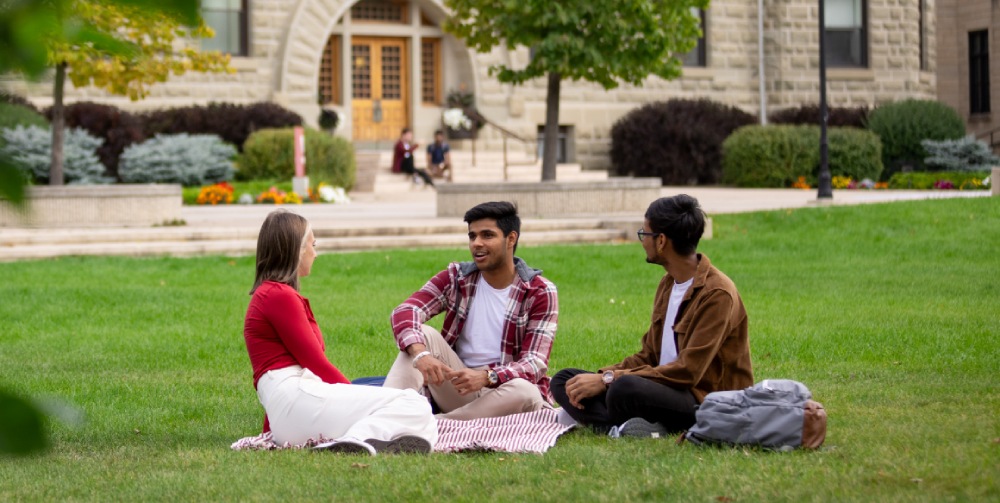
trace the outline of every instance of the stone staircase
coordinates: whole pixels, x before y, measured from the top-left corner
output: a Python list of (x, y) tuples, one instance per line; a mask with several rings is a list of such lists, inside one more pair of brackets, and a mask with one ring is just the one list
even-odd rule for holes
[[(454, 174), (452, 179), (452, 183), (501, 183), (505, 182), (503, 151), (476, 151), (474, 164), (471, 151), (451, 151)], [(381, 152), (378, 171), (376, 175), (374, 193), (379, 194), (389, 194), (424, 189), (419, 185), (415, 185), (407, 175), (391, 173), (392, 151)], [(508, 165), (506, 182), (537, 182), (541, 180), (541, 161), (519, 149), (512, 149), (507, 153)], [(579, 164), (559, 164), (557, 168), (556, 179), (563, 182), (578, 181), (596, 181), (607, 180), (608, 176), (607, 171), (584, 171)], [(425, 168), (426, 162), (422, 148), (417, 155), (416, 164), (418, 168)], [(435, 179), (435, 183), (449, 183), (442, 180)]]
[[(255, 253), (257, 229), (244, 227), (167, 227), (163, 228), (68, 229), (53, 230), (29, 229), (4, 229), (0, 234), (0, 262), (73, 256), (152, 256), (251, 255)], [(336, 252), (384, 249), (432, 248), (462, 248), (467, 245), (466, 226), (462, 223), (405, 223), (394, 225), (314, 226), (320, 252)], [(526, 221), (522, 223), (522, 241), (531, 245), (559, 243), (597, 243), (620, 242), (627, 238), (628, 230), (637, 223), (610, 222), (593, 219)]]

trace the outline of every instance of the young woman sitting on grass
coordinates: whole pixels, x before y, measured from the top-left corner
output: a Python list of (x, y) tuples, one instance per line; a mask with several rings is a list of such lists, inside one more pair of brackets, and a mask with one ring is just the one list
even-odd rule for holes
[(245, 319), (244, 336), (253, 370), (254, 385), (265, 412), (264, 432), (270, 431), (276, 443), (302, 444), (311, 439), (335, 439), (316, 446), (338, 452), (367, 454), (402, 452), (429, 452), (437, 439), (437, 426), (428, 401), (413, 391), (354, 385), (326, 358), (324, 341), (307, 299), (298, 293), (299, 278), (309, 275), (316, 255), (314, 234), (304, 217), (279, 209), (269, 214), (261, 227), (256, 250), (256, 277), (251, 293), (252, 297)]

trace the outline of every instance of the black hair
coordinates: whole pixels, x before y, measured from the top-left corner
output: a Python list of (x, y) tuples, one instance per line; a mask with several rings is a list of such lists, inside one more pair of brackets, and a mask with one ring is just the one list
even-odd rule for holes
[(434, 134), (435, 136), (439, 135), (441, 135), (443, 136), (444, 134), (442, 130), (438, 129), (439, 130), (435, 130)]
[(689, 255), (695, 253), (698, 243), (704, 232), (705, 224), (705, 215), (696, 199), (686, 194), (681, 194), (671, 197), (663, 197), (651, 203), (644, 216), (649, 222), (650, 227), (653, 232), (664, 234), (671, 242), (675, 251), (681, 255)]
[[(464, 220), (467, 224), (487, 218), (494, 220), (506, 238), (512, 231), (517, 233), (519, 241), (520, 231), (520, 219), (517, 213), (517, 208), (515, 204), (508, 202), (486, 202), (478, 205), (468, 210), (464, 216)], [(516, 253), (517, 243), (515, 240), (514, 249)]]

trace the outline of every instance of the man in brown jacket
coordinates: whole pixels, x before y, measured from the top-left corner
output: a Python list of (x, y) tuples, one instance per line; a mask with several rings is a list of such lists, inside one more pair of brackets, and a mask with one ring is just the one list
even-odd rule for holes
[(602, 368), (596, 373), (578, 369), (563, 369), (552, 378), (551, 387), (555, 399), (572, 419), (615, 436), (658, 437), (667, 433), (685, 430), (694, 424), (696, 407), (709, 392), (741, 389), (753, 385), (746, 310), (734, 284), (725, 274), (712, 266), (708, 256), (695, 252), (704, 230), (705, 216), (696, 199), (685, 194), (656, 200), (647, 209), (643, 228), (637, 232), (649, 263), (660, 265), (667, 271), (656, 292), (650, 327), (643, 337), (641, 350), (617, 364)]

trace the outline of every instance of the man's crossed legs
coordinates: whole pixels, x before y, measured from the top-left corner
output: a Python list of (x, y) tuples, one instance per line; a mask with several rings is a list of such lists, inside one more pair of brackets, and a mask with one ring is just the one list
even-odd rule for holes
[[(421, 390), (426, 384), (432, 398), (442, 412), (438, 418), (465, 420), (499, 416), (539, 410), (544, 407), (549, 407), (536, 386), (525, 379), (517, 378), (504, 383), (496, 388), (483, 388), (477, 392), (464, 395), (460, 394), (448, 379), (438, 385), (424, 382), (424, 378), (420, 371), (413, 367), (413, 358), (404, 351), (400, 353), (389, 372), (383, 386), (392, 388)], [(432, 327), (424, 325), (423, 330), (427, 349), (432, 356), (455, 370), (467, 368), (456, 353), (444, 340), (440, 333)], [(487, 367), (476, 367), (473, 369), (486, 371)]]

